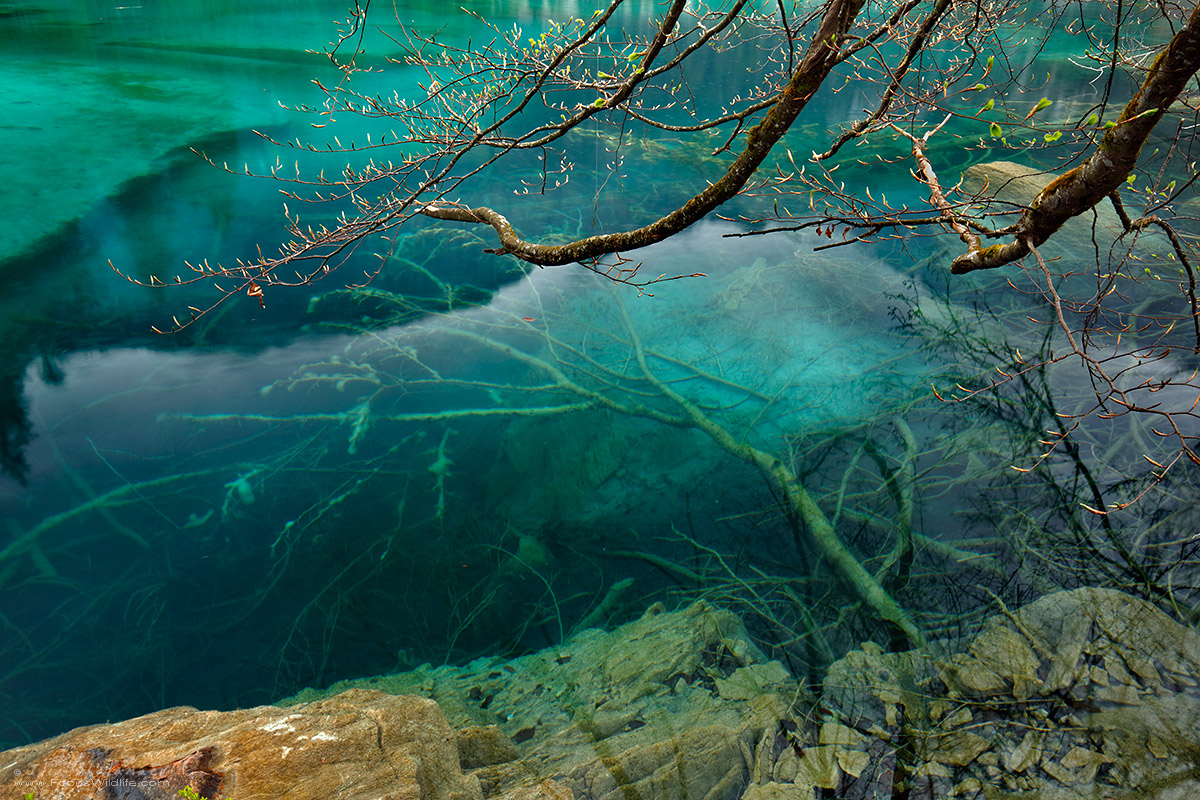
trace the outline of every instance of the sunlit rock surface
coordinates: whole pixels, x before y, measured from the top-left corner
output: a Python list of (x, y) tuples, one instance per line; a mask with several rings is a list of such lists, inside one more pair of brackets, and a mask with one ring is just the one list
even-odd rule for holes
[(187, 786), (206, 798), (233, 797), (239, 800), (301, 800), (336, 797), (387, 800), (478, 800), (481, 796), (478, 781), (460, 770), (455, 735), (436, 704), (425, 699), (354, 690), (320, 701), (285, 709), (270, 706), (226, 712), (173, 708), (118, 724), (84, 727), (54, 739), (3, 753), (0, 797), (34, 797), (40, 800), (155, 800), (173, 798)]

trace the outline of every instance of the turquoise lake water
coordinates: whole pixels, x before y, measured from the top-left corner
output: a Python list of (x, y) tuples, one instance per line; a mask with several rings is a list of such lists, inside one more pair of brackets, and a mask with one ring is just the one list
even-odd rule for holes
[[(173, 705), (247, 707), (340, 679), (547, 647), (580, 625), (623, 622), (660, 600), (672, 605), (705, 595), (754, 616), (737, 580), (760, 575), (766, 607), (784, 609), (786, 591), (805, 597), (837, 653), (888, 633), (850, 605), (760, 476), (695, 427), (662, 421), (682, 408), (637, 372), (635, 331), (657, 377), (736, 438), (788, 463), (863, 559), (887, 550), (898, 519), (891, 471), (914, 463), (913, 531), (988, 556), (977, 572), (923, 562), (900, 597), (935, 635), (969, 631), (987, 601), (980, 584), (1018, 604), (1053, 587), (1101, 580), (1108, 566), (1055, 558), (1051, 543), (1090, 536), (1099, 523), (1079, 515), (1077, 499), (1091, 499), (1079, 460), (1066, 453), (1028, 476), (1008, 468), (1029, 463), (1054, 412), (1087, 403), (1086, 379), (1064, 368), (974, 405), (946, 406), (930, 390), (986, 374), (1011, 344), (1036, 353), (1041, 333), (1012, 325), (1033, 301), (996, 291), (1005, 276), (949, 280), (947, 243), (931, 238), (814, 252), (816, 233), (736, 238), (747, 226), (713, 218), (637, 255), (645, 275), (705, 272), (708, 277), (656, 285), (650, 297), (573, 268), (529, 269), (481, 251), (494, 244), (484, 231), (426, 220), (404, 229), (396, 260), (366, 291), (345, 291), (369, 258), (312, 287), (270, 291), (265, 309), (241, 297), (176, 337), (151, 332), (206, 295), (135, 287), (112, 273), (177, 275), (185, 260), (229, 261), (282, 242), (282, 200), (277, 183), (225, 174), (189, 152), (263, 170), (279, 153), (258, 135), (320, 137), (308, 118), (279, 107), (320, 101), (311, 79), (335, 77), (319, 51), (344, 13), (340, 2), (190, 1), (158, 5), (49, 0), (0, 6), (0, 78), (8, 110), (0, 127), (0, 208), (7, 225), (0, 260), (0, 748)], [(571, 235), (616, 228), (672, 207), (719, 166), (709, 147), (662, 136), (630, 139), (622, 176), (609, 176), (611, 139), (580, 135), (571, 144), (579, 167), (558, 194), (513, 198), (511, 184), (529, 164), (471, 186), (531, 235)], [(1106, 429), (1087, 431), (1080, 451), (1104, 486), (1120, 482), (1139, 448)], [(789, 142), (803, 153), (811, 140), (857, 115), (864, 93), (821, 96)], [(547, 17), (581, 13), (574, 3), (496, 3), (479, 9), (497, 21), (536, 30)], [(920, 197), (903, 163), (875, 171), (848, 165), (845, 172), (901, 202)], [(991, 159), (1025, 158), (996, 144), (936, 151), (946, 176)], [(412, 21), (465, 38), (472, 20), (434, 3), (406, 4)], [(1092, 89), (1065, 44), (1038, 57), (1086, 103)], [(755, 62), (745, 52), (694, 79), (732, 86)], [(808, 644), (779, 645), (795, 672), (824, 667)], [(395, 66), (368, 84), (414, 92), (417, 75)], [(300, 208), (307, 224), (332, 219), (330, 209)], [(647, 2), (624, 11), (634, 27), (654, 8)], [(754, 633), (770, 646), (777, 632), (758, 617)], [(369, 38), (369, 56), (391, 53), (384, 39)]]

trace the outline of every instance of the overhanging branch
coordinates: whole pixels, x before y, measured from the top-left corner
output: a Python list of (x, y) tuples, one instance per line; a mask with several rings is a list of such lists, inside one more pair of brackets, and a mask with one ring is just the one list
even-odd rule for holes
[(1142, 147), (1154, 127), (1200, 67), (1200, 9), (1198, 5), (1161, 54), (1154, 60), (1139, 90), (1126, 106), (1114, 126), (1107, 131), (1089, 158), (1082, 164), (1049, 183), (1029, 205), (1016, 224), (1006, 230), (1014, 236), (1013, 241), (984, 248), (975, 247), (954, 259), (950, 270), (956, 274), (1000, 267), (1023, 257), (1045, 242), (1066, 222), (1090, 209), (1120, 187), (1133, 169)]
[(552, 266), (584, 261), (617, 252), (624, 252), (648, 246), (686, 229), (738, 194), (805, 107), (830, 72), (842, 59), (838, 44), (849, 33), (866, 0), (831, 0), (801, 61), (778, 100), (767, 112), (763, 120), (748, 132), (745, 148), (721, 177), (674, 211), (647, 225), (633, 230), (598, 235), (561, 245), (544, 245), (523, 240), (503, 215), (487, 207), (470, 208), (444, 205), (427, 205), (419, 213), (439, 219), (490, 224), (500, 237), (501, 247), (492, 252), (508, 254), (537, 265)]

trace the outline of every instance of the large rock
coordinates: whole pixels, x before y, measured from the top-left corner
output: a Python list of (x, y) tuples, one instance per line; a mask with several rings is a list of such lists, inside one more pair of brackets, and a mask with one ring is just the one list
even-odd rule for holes
[(782, 664), (766, 660), (735, 615), (699, 602), (673, 613), (657, 605), (638, 620), (613, 631), (585, 630), (558, 647), (508, 661), (485, 658), (463, 667), (447, 666), (342, 683), (327, 691), (307, 691), (286, 706), (223, 712), (170, 709), (115, 725), (92, 726), (0, 755), (0, 800), (33, 794), (39, 800), (175, 800), (179, 790), (188, 786), (204, 797), (240, 800), (544, 800), (624, 800), (634, 796), (667, 800), (736, 800), (747, 786), (759, 741), (788, 715), (788, 700), (802, 695), (799, 685)]
[[(993, 617), (969, 646), (969, 653), (957, 655), (939, 665), (939, 673), (953, 693), (976, 698), (1008, 693), (1021, 701), (1038, 694), (1090, 691), (1125, 686), (1141, 691), (1166, 684), (1181, 688), (1195, 685), (1194, 675), (1200, 674), (1200, 636), (1145, 601), (1112, 589), (1085, 588), (1045, 596), (1008, 617)], [(981, 674), (995, 675), (994, 684), (982, 691), (973, 687)]]
[(268, 706), (225, 713), (176, 707), (120, 723), (79, 728), (55, 738), (3, 753), (0, 775), (0, 798), (34, 797), (41, 800), (177, 800), (179, 790), (188, 787), (207, 798), (228, 797), (245, 800), (482, 800), (478, 779), (462, 773), (454, 733), (436, 704), (428, 699), (355, 689), (327, 698), (286, 708)]
[(1144, 600), (1110, 589), (1085, 588), (1048, 595), (1018, 610), (994, 615), (974, 638), (937, 656), (924, 652), (886, 653), (870, 642), (832, 665), (826, 676), (823, 716), (841, 721), (840, 734), (811, 730), (792, 736), (798, 747), (775, 748), (775, 763), (767, 763), (769, 749), (760, 745), (750, 796), (813, 799), (816, 786), (834, 790), (842, 800), (890, 799), (897, 785), (908, 785), (912, 796), (950, 798), (1034, 797), (1045, 800), (1136, 796), (1140, 800), (1189, 800), (1200, 796), (1194, 753), (1200, 752), (1200, 635)]
[[(465, 666), (444, 666), (338, 684), (326, 691), (338, 691), (353, 684), (436, 699), (453, 725), (463, 731), (498, 728), (514, 742), (521, 757), (510, 758), (511, 750), (474, 770), (488, 797), (515, 792), (542, 778), (551, 778), (581, 799), (606, 800), (641, 797), (659, 800), (733, 800), (745, 790), (760, 738), (788, 715), (789, 700), (802, 696), (798, 683), (780, 663), (767, 661), (735, 614), (698, 602), (672, 613), (657, 605), (638, 620), (611, 631), (585, 630), (561, 645), (512, 660), (482, 659)], [(323, 692), (305, 691), (296, 698), (304, 701), (322, 696)]]

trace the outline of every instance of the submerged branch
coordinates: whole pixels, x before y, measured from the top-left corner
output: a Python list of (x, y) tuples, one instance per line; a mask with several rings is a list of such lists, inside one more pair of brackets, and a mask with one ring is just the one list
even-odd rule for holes
[(893, 624), (905, 635), (912, 646), (923, 647), (926, 643), (924, 635), (909, 615), (848, 549), (824, 514), (793, 472), (779, 458), (738, 440), (693, 403), (676, 392), (655, 376), (648, 366), (641, 343), (624, 304), (619, 304), (635, 350), (635, 355), (641, 372), (657, 390), (681, 409), (693, 426), (706, 434), (726, 452), (755, 467), (783, 496), (788, 513), (805, 524), (818, 551), (833, 567), (851, 591), (885, 620)]

